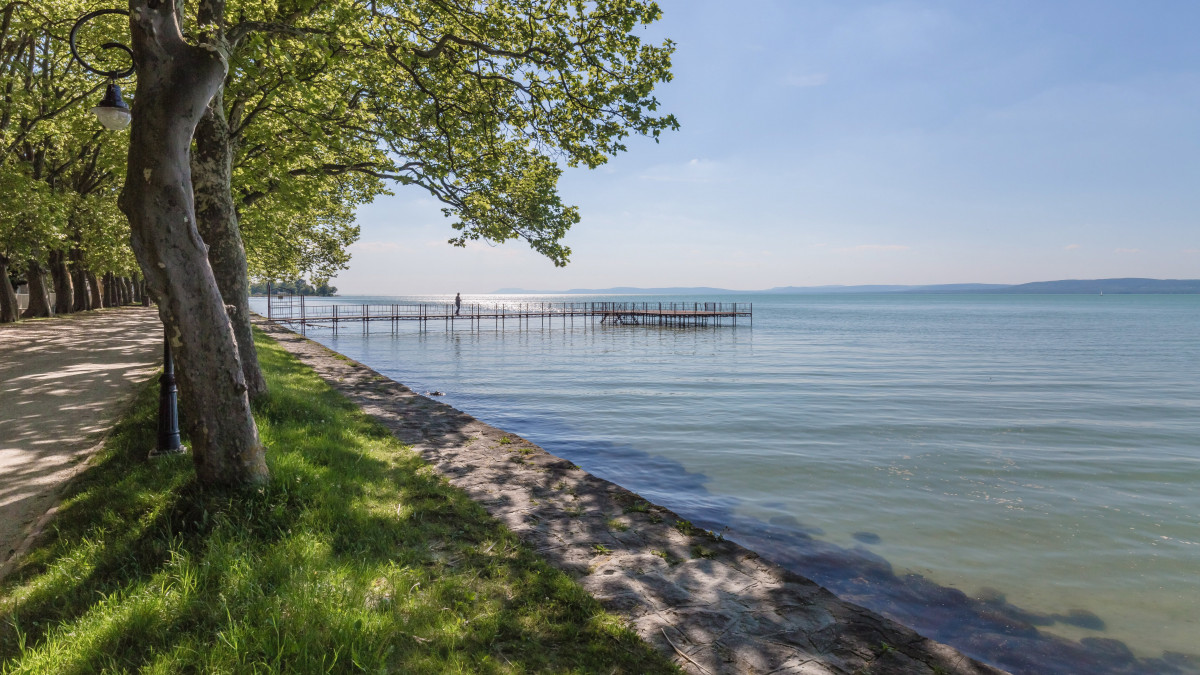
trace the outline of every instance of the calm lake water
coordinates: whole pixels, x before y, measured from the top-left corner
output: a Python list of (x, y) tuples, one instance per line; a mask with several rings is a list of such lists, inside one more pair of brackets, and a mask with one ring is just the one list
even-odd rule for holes
[[(439, 322), (423, 333), (410, 324), (394, 336), (384, 324), (365, 337), (359, 327), (309, 331), (307, 335), (421, 392), (444, 391), (444, 401), (674, 510), (823, 584), (841, 595), (1016, 673), (1200, 672), (1200, 489), (1200, 296), (863, 295), (717, 296), (472, 296), (466, 303), (614, 300), (754, 302), (754, 325), (682, 329), (653, 326), (543, 325), (447, 329)], [(449, 298), (347, 298), (339, 303), (445, 301)], [(251, 303), (265, 313), (263, 298)]]

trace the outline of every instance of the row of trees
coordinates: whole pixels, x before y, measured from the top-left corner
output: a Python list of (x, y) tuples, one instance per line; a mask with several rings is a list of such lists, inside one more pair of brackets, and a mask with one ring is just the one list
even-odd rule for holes
[(18, 319), (13, 280), (27, 281), (30, 289), (30, 305), (25, 316), (49, 316), (48, 289), (56, 291), (55, 311), (76, 311), (103, 305), (103, 278), (109, 275), (132, 277), (137, 270), (115, 202), (122, 148), (102, 144), (96, 125), (83, 117), (80, 101), (95, 94), (97, 83), (80, 79), (77, 67), (72, 69), (61, 31), (56, 29), (53, 8), (11, 3), (0, 6), (0, 92), (4, 106), (0, 110), (0, 323)]
[[(16, 55), (2, 58), (6, 108), (25, 122), (0, 121), (5, 156), (0, 173), (12, 166), (49, 201), (69, 190), (66, 179), (51, 182), (33, 153), (6, 148), (46, 147), (67, 158), (91, 151), (106, 180), (89, 195), (111, 214), (112, 194), (121, 185), (117, 204), (129, 221), (109, 220), (126, 233), (149, 294), (155, 298), (175, 351), (180, 389), (199, 477), (203, 482), (236, 485), (263, 481), (267, 470), (248, 401), (265, 390), (251, 338), (247, 300), (251, 272), (276, 278), (326, 277), (346, 264), (346, 246), (355, 238), (354, 209), (396, 185), (418, 186), (440, 200), (455, 232), (449, 243), (521, 239), (560, 266), (571, 253), (561, 238), (580, 217), (556, 193), (561, 165), (596, 167), (621, 150), (628, 134), (654, 136), (677, 126), (673, 116), (656, 114), (655, 84), (668, 80), (672, 44), (644, 44), (636, 31), (659, 18), (659, 8), (648, 0), (352, 0), (200, 0), (196, 3), (129, 0), (130, 21), (92, 27), (81, 52), (98, 55), (106, 42), (130, 41), (137, 86), (126, 161), (110, 156), (121, 143), (86, 124), (78, 102), (100, 90), (65, 56), (65, 20), (90, 8), (67, 0), (51, 0), (35, 9), (17, 2), (4, 9), (1, 45)], [(39, 233), (43, 219), (1, 214), (30, 244), (8, 248), (19, 260), (39, 259), (55, 240)], [(117, 265), (121, 254), (80, 249), (91, 265)]]
[[(128, 135), (103, 132), (89, 111), (107, 82), (81, 68), (71, 57), (67, 37), (76, 17), (103, 6), (96, 3), (54, 0), (48, 3), (7, 2), (0, 7), (0, 323), (108, 306), (106, 278), (142, 281), (140, 268), (131, 247), (129, 222), (116, 203), (127, 170)], [(236, 206), (252, 240), (247, 242), (246, 271), (264, 278), (292, 278), (304, 273), (318, 279), (330, 277), (348, 263), (346, 248), (359, 235), (352, 216), (356, 207), (384, 191), (386, 178), (360, 174), (336, 176), (299, 171), (279, 159), (291, 150), (286, 139), (255, 138), (256, 145), (242, 147), (231, 162), (231, 188), (239, 195)], [(113, 16), (88, 25), (80, 33), (81, 53), (97, 59), (101, 68), (129, 65), (120, 52), (107, 54), (97, 47), (105, 41), (129, 42), (129, 22), (123, 17)], [(30, 297), (28, 309), (19, 314), (14, 288), (27, 283)], [(257, 115), (269, 124), (276, 112)]]
[(337, 293), (337, 288), (329, 285), (327, 280), (318, 280), (315, 286), (310, 284), (301, 278), (286, 280), (269, 283), (263, 281), (252, 283), (250, 291), (252, 295), (264, 295), (270, 293), (287, 295), (332, 296)]

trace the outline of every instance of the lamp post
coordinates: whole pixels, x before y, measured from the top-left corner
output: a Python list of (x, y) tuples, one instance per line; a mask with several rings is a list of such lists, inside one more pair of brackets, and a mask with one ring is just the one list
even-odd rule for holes
[(160, 379), (160, 387), (157, 440), (156, 446), (150, 453), (150, 457), (187, 452), (186, 448), (182, 445), (178, 423), (177, 392), (170, 342), (164, 326), (164, 340), (163, 344), (164, 360), (163, 373)]
[[(72, 56), (85, 70), (108, 78), (104, 99), (90, 110), (107, 130), (119, 131), (128, 127), (132, 118), (131, 110), (123, 100), (121, 90), (116, 80), (127, 78), (135, 72), (132, 48), (120, 43), (110, 41), (99, 46), (103, 50), (114, 49), (125, 52), (132, 64), (126, 69), (102, 70), (95, 68), (81, 57), (77, 48), (77, 35), (82, 26), (92, 19), (109, 14), (129, 16), (129, 11), (121, 9), (103, 9), (87, 13), (79, 18), (70, 32), (69, 43)], [(171, 345), (164, 325), (163, 351), (164, 357), (163, 374), (160, 378), (160, 395), (156, 447), (149, 452), (150, 457), (183, 453), (188, 449), (181, 442), (178, 420), (177, 390)]]

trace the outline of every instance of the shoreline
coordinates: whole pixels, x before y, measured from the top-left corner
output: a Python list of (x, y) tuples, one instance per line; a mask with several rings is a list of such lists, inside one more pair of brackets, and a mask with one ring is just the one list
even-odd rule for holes
[(565, 571), (612, 612), (621, 616), (647, 641), (692, 673), (796, 672), (815, 673), (1002, 673), (867, 609), (842, 600), (810, 580), (764, 560), (751, 550), (712, 534), (614, 484), (594, 476), (523, 439), (486, 424), (446, 404), (424, 397), (367, 367), (259, 316), (254, 323), (423, 457), (437, 473), (468, 494), (554, 566)]

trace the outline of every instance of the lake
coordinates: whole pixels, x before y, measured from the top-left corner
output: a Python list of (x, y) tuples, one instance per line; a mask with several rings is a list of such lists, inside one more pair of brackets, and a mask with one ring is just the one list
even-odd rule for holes
[[(1105, 296), (828, 294), (722, 296), (463, 296), (467, 305), (550, 301), (754, 302), (754, 325), (693, 328), (594, 325), (585, 321), (472, 326), (404, 325), (394, 336), (384, 323), (364, 337), (360, 327), (308, 331), (308, 336), (423, 393), (445, 391), (444, 401), (492, 425), (508, 430), (821, 583), (835, 592), (1015, 673), (1200, 672), (1200, 463), (1200, 296)], [(307, 302), (449, 302), (452, 296), (412, 298), (345, 297)], [(252, 307), (265, 314), (265, 299), (253, 298)]]

